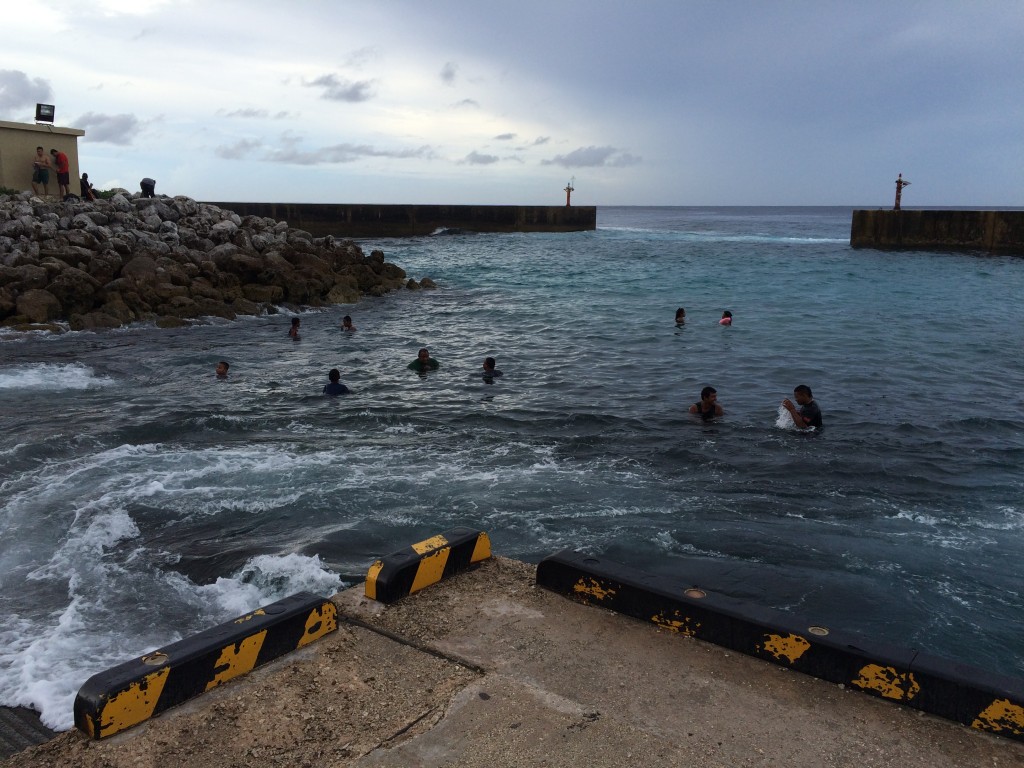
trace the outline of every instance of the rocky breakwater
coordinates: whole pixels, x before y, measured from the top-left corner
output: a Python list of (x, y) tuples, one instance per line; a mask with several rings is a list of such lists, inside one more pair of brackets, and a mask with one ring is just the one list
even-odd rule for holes
[(151, 321), (163, 327), (182, 325), (196, 318), (211, 316), (233, 319), (236, 315), (274, 312), (278, 306), (316, 306), (356, 302), (362, 295), (379, 296), (399, 288), (434, 288), (429, 277), (417, 282), (375, 250), (367, 257), (354, 241), (320, 237), (269, 218), (239, 215), (186, 197), (143, 198), (124, 192), (97, 202), (45, 202), (29, 195), (0, 196), (0, 325), (21, 330), (50, 330), (111, 328), (138, 321)]

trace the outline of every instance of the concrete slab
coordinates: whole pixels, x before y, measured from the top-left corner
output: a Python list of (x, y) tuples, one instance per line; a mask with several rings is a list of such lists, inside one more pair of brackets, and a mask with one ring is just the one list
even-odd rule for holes
[(108, 741), (90, 742), (71, 732), (1, 763), (6, 768), (66, 764), (87, 768), (131, 766), (393, 766), (594, 766), (776, 766), (780, 765), (941, 767), (946, 766), (1024, 766), (1024, 744), (979, 732), (599, 609), (577, 604), (533, 585), (534, 566), (496, 557), (478, 568), (386, 607), (365, 599), (360, 586), (335, 597), (343, 625), (335, 634)]

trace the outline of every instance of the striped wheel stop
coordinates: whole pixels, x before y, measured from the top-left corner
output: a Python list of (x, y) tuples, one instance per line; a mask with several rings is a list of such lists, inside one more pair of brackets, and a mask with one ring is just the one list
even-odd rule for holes
[(337, 628), (337, 610), (332, 602), (307, 592), (300, 592), (247, 614), (95, 675), (81, 687), (74, 703), (75, 726), (93, 739), (102, 739), (131, 727), (326, 635)]
[(656, 575), (567, 549), (542, 560), (537, 569), (537, 584), (581, 603), (600, 606), (690, 636), (861, 691), (982, 730), (1024, 741), (1024, 679), (992, 674), (982, 669), (913, 650), (891, 647), (856, 634), (815, 625), (795, 615), (750, 604), (695, 587), (682, 586), (678, 580)]
[(408, 548), (379, 559), (368, 570), (365, 589), (366, 597), (385, 603), (392, 603), (437, 582), (452, 576), (491, 556), (490, 540), (487, 533), (467, 528), (457, 528), (412, 545)]

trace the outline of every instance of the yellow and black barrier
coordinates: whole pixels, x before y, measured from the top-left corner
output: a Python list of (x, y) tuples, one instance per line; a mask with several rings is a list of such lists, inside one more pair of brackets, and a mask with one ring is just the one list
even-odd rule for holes
[(75, 726), (93, 739), (102, 739), (131, 727), (332, 632), (337, 628), (337, 611), (333, 602), (307, 592), (301, 592), (93, 676), (79, 690), (74, 705)]
[(366, 580), (365, 596), (383, 603), (392, 603), (441, 580), (466, 570), (474, 564), (491, 556), (490, 540), (486, 533), (467, 528), (456, 528), (379, 559), (369, 569)]
[(536, 577), (537, 584), (581, 603), (595, 605), (655, 624), (663, 628), (712, 643), (808, 674), (989, 732), (1024, 741), (1024, 679), (993, 674), (979, 668), (911, 650), (888, 646), (849, 632), (817, 626), (794, 615), (754, 605), (696, 587), (684, 587), (675, 579), (647, 573), (596, 557), (566, 549), (539, 562)]

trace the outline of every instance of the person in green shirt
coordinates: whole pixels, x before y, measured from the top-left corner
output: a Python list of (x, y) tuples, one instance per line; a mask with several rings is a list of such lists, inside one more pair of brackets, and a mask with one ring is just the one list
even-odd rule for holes
[(411, 370), (421, 373), (438, 369), (439, 365), (438, 361), (430, 357), (428, 349), (423, 348), (418, 351), (417, 359), (410, 363), (407, 367)]

